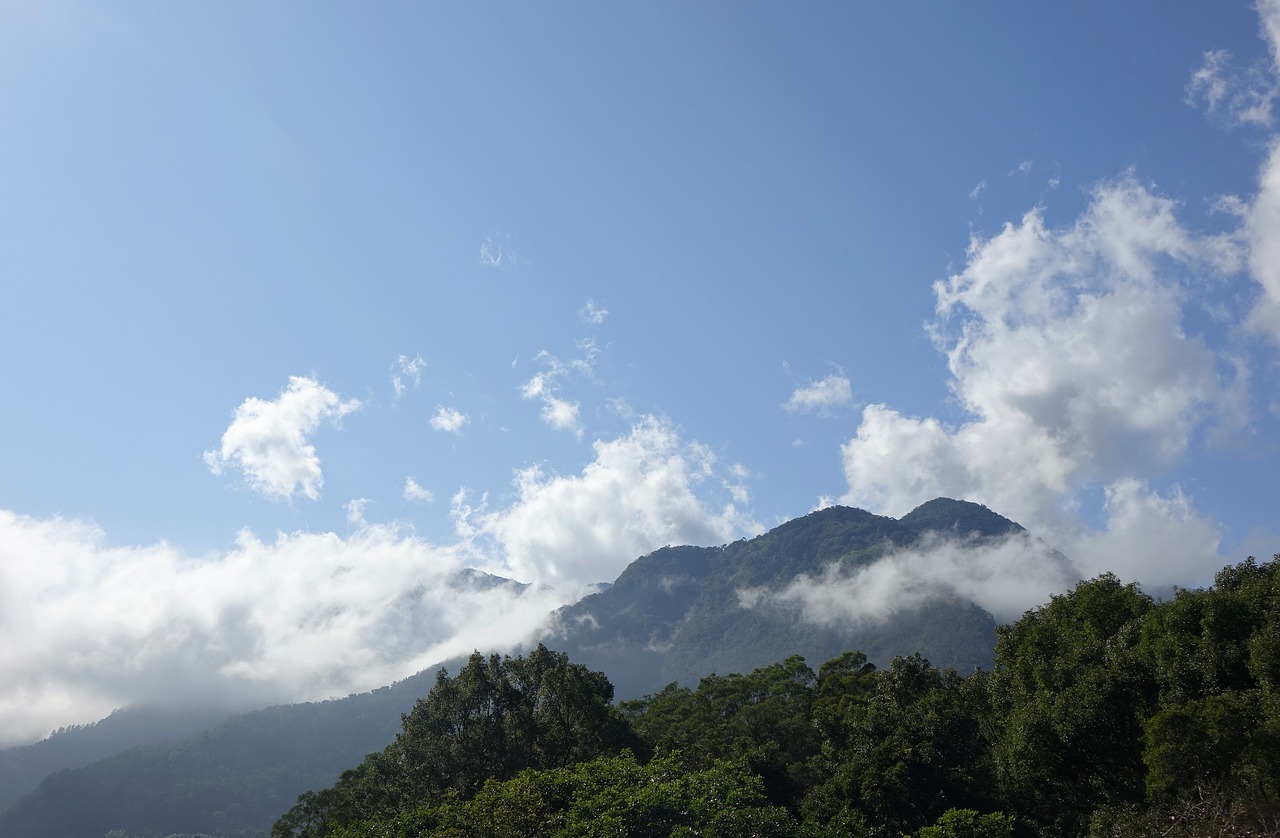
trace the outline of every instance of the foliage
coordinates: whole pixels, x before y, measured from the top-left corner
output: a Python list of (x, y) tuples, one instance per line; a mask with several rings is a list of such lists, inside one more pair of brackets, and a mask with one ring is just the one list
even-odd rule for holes
[(272, 835), (311, 838), (358, 821), (391, 818), (425, 803), (430, 806), (451, 796), (461, 800), (471, 799), (489, 779), (505, 780), (528, 768), (562, 768), (619, 750), (629, 742), (629, 730), (611, 706), (613, 688), (604, 676), (540, 645), (527, 657), (473, 655), (455, 678), (442, 669), (430, 693), (403, 717), (402, 732), (383, 751), (369, 755), (358, 767), (344, 773), (337, 784), (318, 793), (307, 792), (275, 825)]
[(659, 758), (642, 765), (628, 750), (619, 755), (578, 764), (572, 768), (524, 771), (508, 781), (489, 781), (474, 799), (449, 798), (437, 806), (420, 808), (383, 825), (363, 821), (331, 833), (331, 838), (415, 838), (427, 835), (455, 838), (515, 838), (519, 836), (632, 836), (636, 838), (666, 838), (670, 836), (758, 836), (762, 838), (786, 838), (796, 834), (796, 825), (782, 809), (768, 805), (759, 780), (738, 763), (719, 761), (703, 771), (690, 772), (675, 758)]
[[(830, 776), (811, 792), (804, 808), (808, 819), (829, 829), (843, 822), (862, 822), (868, 835), (899, 835), (924, 827), (958, 802), (985, 803), (990, 782), (990, 770), (980, 729), (982, 698), (952, 671), (941, 672), (917, 655), (894, 660), (888, 670), (876, 674), (869, 684), (860, 679), (853, 682), (857, 698), (822, 722), (829, 732), (824, 755)], [(845, 675), (852, 660), (832, 669)]]

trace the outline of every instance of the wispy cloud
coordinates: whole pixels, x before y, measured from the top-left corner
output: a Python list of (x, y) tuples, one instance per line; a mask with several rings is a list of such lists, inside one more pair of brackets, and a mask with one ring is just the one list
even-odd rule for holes
[(1202, 64), (1193, 75), (1186, 88), (1186, 102), (1194, 106), (1203, 106), (1209, 115), (1223, 119), (1230, 125), (1252, 125), (1266, 127), (1272, 123), (1272, 113), (1276, 92), (1275, 78), (1271, 68), (1263, 62), (1247, 68), (1241, 68), (1234, 65), (1228, 52), (1223, 49), (1204, 52)]
[(562, 397), (563, 381), (572, 374), (591, 380), (595, 379), (595, 365), (599, 350), (594, 340), (589, 338), (578, 341), (579, 355), (566, 361), (544, 350), (538, 353), (535, 360), (544, 366), (544, 370), (534, 375), (521, 386), (522, 398), (540, 400), (543, 406), (540, 415), (543, 421), (552, 428), (567, 431), (581, 438), (584, 432), (580, 419), (580, 402)]
[(407, 476), (403, 490), (403, 497), (406, 501), (415, 502), (429, 503), (433, 501), (434, 497), (433, 493), (419, 484), (413, 476)]
[(412, 359), (405, 355), (400, 355), (393, 369), (391, 380), (396, 399), (402, 397), (407, 390), (406, 379), (412, 382), (415, 387), (421, 385), (422, 372), (427, 365), (425, 360), (419, 355), (415, 355)]
[(609, 313), (607, 309), (599, 306), (592, 300), (588, 300), (585, 306), (578, 312), (583, 321), (592, 325), (599, 325), (603, 324)]
[(783, 406), (787, 411), (794, 413), (814, 413), (827, 416), (835, 409), (852, 405), (853, 399), (850, 380), (842, 373), (835, 373), (816, 381), (810, 381), (806, 384), (797, 387)]
[(490, 236), (479, 246), (479, 263), (486, 267), (505, 270), (516, 267), (519, 263), (518, 257), (511, 245), (509, 236), (496, 234)]
[(220, 449), (204, 452), (203, 459), (212, 473), (219, 476), (228, 465), (241, 471), (250, 487), (268, 497), (290, 501), (297, 492), (313, 500), (318, 498), (323, 482), (320, 460), (308, 437), (324, 423), (337, 424), (346, 415), (361, 408), (361, 403), (354, 399), (345, 400), (321, 385), (314, 378), (293, 376), (285, 390), (272, 402), (250, 396), (236, 409), (231, 424), (223, 434)]

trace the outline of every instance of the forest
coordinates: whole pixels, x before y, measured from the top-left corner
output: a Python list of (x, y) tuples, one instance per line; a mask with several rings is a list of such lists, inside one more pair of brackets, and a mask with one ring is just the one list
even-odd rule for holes
[(964, 674), (938, 669), (919, 655), (897, 657), (881, 669), (853, 650), (813, 668), (798, 655), (746, 674), (711, 675), (691, 689), (673, 684), (643, 699), (613, 703), (613, 688), (605, 676), (541, 645), (526, 656), (474, 655), (455, 675), (441, 670), (428, 694), (406, 716), (393, 743), (344, 773), (334, 786), (305, 794), (273, 827), (272, 838), (409, 838), (413, 836), (914, 836), (918, 838), (1022, 836), (1275, 835), (1280, 828), (1280, 563), (1249, 560), (1221, 571), (1207, 590), (1182, 590), (1161, 603), (1110, 575), (1100, 575), (999, 628), (993, 668)]

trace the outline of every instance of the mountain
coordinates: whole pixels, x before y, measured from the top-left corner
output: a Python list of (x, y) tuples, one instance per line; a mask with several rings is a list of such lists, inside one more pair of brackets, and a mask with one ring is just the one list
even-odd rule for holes
[[(749, 608), (743, 591), (776, 591), (804, 576), (816, 579), (835, 561), (849, 571), (864, 567), (894, 548), (912, 546), (931, 532), (986, 540), (1021, 531), (1020, 526), (976, 504), (939, 498), (898, 520), (835, 506), (786, 523), (758, 537), (719, 547), (666, 547), (635, 560), (609, 587), (555, 613), (543, 642), (611, 678), (620, 699), (657, 691), (673, 680), (692, 685), (707, 674), (745, 673), (799, 652), (815, 665), (850, 649), (860, 649), (878, 663), (919, 651), (938, 665), (966, 671), (989, 664), (994, 644), (994, 618), (973, 604), (943, 594), (881, 620), (831, 626), (807, 621), (796, 607), (757, 603)], [(427, 671), (380, 690), (334, 701), (276, 707), (236, 717), (181, 741), (136, 747), (85, 766), (55, 772), (0, 817), (0, 836), (31, 838), (98, 838), (116, 828), (141, 837), (181, 832), (247, 836), (266, 829), (304, 790), (328, 787), (345, 770), (394, 739), (402, 715), (431, 688), (435, 671)], [(518, 584), (478, 574), (471, 582), (486, 585)]]
[(177, 740), (213, 726), (234, 715), (231, 709), (202, 707), (180, 708), (135, 707), (119, 709), (98, 722), (59, 730), (49, 737), (33, 744), (0, 749), (0, 812), (34, 789), (42, 778), (59, 769), (81, 767), (131, 747)]
[(344, 769), (356, 764), (368, 753), (385, 747), (399, 731), (401, 716), (429, 691), (437, 670), (432, 668), (391, 686), (337, 700), (272, 707), (234, 717), (210, 729), (176, 742), (134, 747), (83, 767), (63, 769), (45, 778), (35, 791), (25, 796), (0, 816), (0, 837), (99, 838), (115, 828), (140, 837), (199, 832), (211, 835), (252, 835), (264, 832), (305, 790), (330, 786)]
[(898, 520), (847, 507), (831, 507), (785, 523), (758, 537), (719, 547), (666, 547), (632, 562), (610, 588), (559, 610), (555, 628), (543, 642), (568, 653), (573, 660), (608, 673), (620, 699), (656, 692), (672, 680), (690, 686), (709, 673), (741, 673), (797, 653), (812, 661), (824, 661), (850, 649), (859, 649), (878, 665), (918, 651), (939, 666), (964, 671), (989, 666), (994, 643), (994, 618), (976, 605), (952, 595), (940, 594), (918, 609), (905, 609), (886, 619), (827, 625), (806, 620), (799, 608), (763, 605), (744, 606), (743, 591), (777, 591), (801, 576), (818, 577), (835, 561), (847, 572), (869, 565), (892, 549), (913, 546), (928, 532), (990, 540), (1023, 531), (1019, 525), (975, 503), (937, 498)]

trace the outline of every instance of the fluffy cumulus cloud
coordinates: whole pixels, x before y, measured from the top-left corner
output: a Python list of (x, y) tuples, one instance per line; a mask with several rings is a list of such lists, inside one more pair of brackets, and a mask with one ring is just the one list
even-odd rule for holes
[(163, 544), (144, 547), (110, 548), (97, 528), (76, 521), (28, 518), (0, 510), (0, 713), (0, 745), (36, 738), (59, 726), (93, 720), (126, 703), (226, 703), (232, 705), (318, 699), (374, 688), (476, 647), (501, 647), (522, 641), (564, 598), (549, 587), (479, 586), (462, 569), (476, 558), (457, 546), (437, 547), (390, 527), (365, 524), (358, 505), (354, 507), (355, 532), (344, 538), (331, 533), (280, 534), (270, 542), (242, 532), (233, 548), (219, 555), (192, 557)]
[(851, 384), (848, 378), (841, 373), (829, 375), (818, 381), (811, 381), (796, 388), (783, 406), (787, 411), (795, 413), (816, 413), (822, 415), (830, 414), (834, 409), (849, 406), (853, 401)]
[(311, 499), (318, 498), (323, 482), (320, 460), (308, 437), (324, 423), (337, 423), (346, 415), (360, 408), (361, 403), (354, 399), (344, 399), (320, 384), (314, 378), (293, 376), (284, 391), (272, 402), (250, 396), (236, 410), (231, 423), (223, 435), (219, 449), (205, 452), (204, 459), (210, 470), (217, 476), (229, 465), (238, 469), (252, 488), (271, 498), (289, 500), (299, 493)]
[(454, 408), (440, 406), (435, 414), (429, 421), (430, 426), (435, 430), (458, 433), (469, 420), (469, 416)]
[(731, 501), (718, 509), (709, 508), (698, 496), (698, 486), (716, 474), (716, 461), (711, 451), (696, 442), (685, 442), (669, 423), (647, 416), (620, 438), (594, 442), (595, 458), (577, 475), (552, 475), (535, 466), (518, 472), (515, 482), (517, 497), (508, 508), (492, 511), (467, 507), (455, 497), (455, 512), (465, 535), (493, 539), (500, 547), (515, 577), (560, 586), (586, 584), (613, 579), (632, 559), (665, 544), (720, 544), (760, 529)]
[(1236, 426), (1239, 376), (1232, 362), (1183, 327), (1183, 302), (1239, 264), (1237, 241), (1229, 236), (1197, 236), (1178, 223), (1175, 203), (1128, 175), (1095, 187), (1088, 208), (1072, 225), (1053, 230), (1037, 208), (990, 239), (974, 239), (964, 271), (935, 286), (939, 318), (932, 334), (948, 358), (955, 398), (969, 419), (953, 426), (931, 417), (909, 417), (883, 404), (867, 406), (856, 435), (841, 448), (849, 488), (843, 501), (898, 515), (935, 496), (962, 497), (981, 502), (1045, 533), (1067, 549), (1095, 539), (1080, 515), (1080, 493), (1090, 486), (1105, 487), (1110, 542), (1131, 544), (1137, 551), (1127, 563), (1151, 582), (1167, 563), (1158, 540), (1141, 543), (1127, 535), (1163, 525), (1194, 529), (1196, 546), (1216, 545), (1175, 487), (1161, 496), (1137, 480), (1166, 471), (1186, 453), (1200, 428)]

